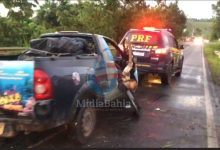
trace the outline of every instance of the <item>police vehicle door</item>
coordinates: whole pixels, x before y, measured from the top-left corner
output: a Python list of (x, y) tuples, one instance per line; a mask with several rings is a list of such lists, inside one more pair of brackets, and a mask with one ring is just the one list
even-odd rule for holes
[(176, 39), (171, 36), (169, 36), (169, 40), (173, 55), (173, 66), (176, 70), (178, 68), (179, 64), (179, 60), (180, 50), (178, 49), (178, 45)]

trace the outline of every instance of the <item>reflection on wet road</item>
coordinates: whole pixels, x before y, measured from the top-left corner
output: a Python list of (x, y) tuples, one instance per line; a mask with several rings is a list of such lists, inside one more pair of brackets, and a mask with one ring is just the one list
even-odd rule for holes
[(124, 112), (120, 111), (114, 112), (103, 112), (99, 113), (97, 126), (92, 138), (87, 145), (82, 146), (76, 145), (75, 141), (67, 138), (68, 133), (64, 132), (56, 136), (52, 139), (39, 146), (40, 147), (48, 148), (77, 147), (90, 147), (94, 148), (99, 147), (121, 147), (125, 148), (144, 147), (207, 147), (207, 126), (206, 108), (204, 90), (203, 61), (202, 60), (202, 46), (190, 45), (184, 52), (185, 58), (182, 76), (179, 78), (174, 78), (171, 87), (165, 87), (158, 84), (151, 84), (151, 86), (140, 86), (136, 94), (137, 100), (141, 107), (141, 116), (139, 120), (136, 120), (130, 117), (130, 112)]

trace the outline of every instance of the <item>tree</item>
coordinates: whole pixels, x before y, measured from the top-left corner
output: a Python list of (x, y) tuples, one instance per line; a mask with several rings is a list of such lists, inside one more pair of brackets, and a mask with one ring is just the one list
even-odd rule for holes
[(215, 13), (215, 15), (213, 23), (212, 33), (211, 38), (213, 40), (219, 39), (220, 37), (220, 0), (218, 0), (215, 6), (213, 3), (212, 8)]
[(146, 26), (149, 26), (159, 28), (168, 28), (172, 29), (173, 32), (176, 37), (179, 38), (181, 37), (183, 33), (183, 29), (187, 28), (186, 27), (186, 17), (183, 11), (180, 10), (178, 6), (178, 0), (177, 2), (167, 5), (164, 3), (152, 8), (147, 7), (145, 8), (141, 11), (137, 10), (137, 12), (132, 14), (135, 14), (131, 22), (132, 22), (132, 28), (142, 28)]
[[(9, 10), (8, 17), (4, 18), (0, 18), (0, 30), (5, 30), (0, 33), (0, 37), (4, 39), (0, 43), (1, 47), (3, 45), (19, 46), (26, 45), (30, 39), (38, 37), (41, 33), (58, 31), (63, 30), (77, 30), (83, 32), (87, 32), (96, 33), (108, 36), (119, 42), (125, 32), (131, 28), (142, 28), (145, 26), (153, 26), (159, 28), (171, 28), (177, 37), (181, 37), (184, 27), (185, 29), (186, 18), (184, 13), (179, 8), (177, 2), (166, 5), (165, 0), (158, 1), (158, 5), (153, 8), (146, 4), (146, 0), (78, 0), (78, 3), (70, 3), (70, 0), (45, 0), (45, 2), (36, 13), (36, 17), (33, 17), (33, 12), (32, 8), (38, 4), (38, 1), (18, 0), (11, 2), (7, 0), (0, 0)], [(13, 9), (17, 7), (21, 8), (17, 11)]]
[(57, 17), (58, 19), (56, 12), (57, 14), (57, 10), (58, 6), (56, 2), (55, 4), (55, 1), (45, 0), (45, 4), (39, 7), (41, 8), (37, 11), (37, 17), (35, 18), (36, 22), (38, 22), (47, 28), (52, 28), (56, 26), (58, 26), (61, 24), (59, 23)]
[[(6, 18), (1, 17), (0, 20), (0, 32), (1, 30), (0, 37), (1, 37), (0, 46), (27, 46), (28, 41), (32, 38), (33, 32), (36, 27), (33, 29), (30, 28), (33, 27), (33, 22), (31, 26), (30, 25), (31, 21), (32, 22), (31, 18), (33, 14), (33, 12), (32, 7), (36, 6), (36, 2), (32, 1), (30, 2), (27, 0), (18, 0), (12, 1), (4, 0), (0, 0), (0, 3), (3, 3), (6, 8), (10, 10), (9, 11)], [(18, 7), (20, 9), (14, 10), (16, 9), (13, 9)]]
[(156, 1), (158, 5), (165, 4), (166, 2), (166, 0), (154, 0)]
[[(0, 3), (4, 3), (3, 4), (8, 10), (9, 8), (8, 17), (13, 18), (19, 20), (21, 20), (29, 18), (33, 15), (33, 12), (32, 7), (36, 7), (36, 4), (38, 4), (38, 1), (36, 0), (32, 1), (24, 0), (16, 0), (12, 1), (6, 0), (0, 0)], [(19, 8), (18, 11), (15, 11), (14, 8), (15, 8), (17, 7)]]
[(202, 32), (203, 31), (199, 28), (196, 28), (195, 31), (195, 36), (201, 36)]

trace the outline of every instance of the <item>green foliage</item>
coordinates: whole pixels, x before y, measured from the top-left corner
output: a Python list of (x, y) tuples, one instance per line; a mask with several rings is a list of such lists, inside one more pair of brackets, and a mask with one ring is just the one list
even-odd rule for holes
[(219, 52), (220, 50), (220, 43), (218, 42), (213, 42), (215, 43), (206, 44), (204, 50), (205, 50), (205, 54), (208, 61), (209, 66), (210, 66), (212, 77), (214, 81), (214, 83), (218, 83), (216, 84), (220, 85), (220, 58), (219, 59), (215, 53), (213, 52), (218, 50)]
[(203, 31), (199, 28), (196, 28), (195, 31), (195, 36), (201, 36), (202, 32)]
[(212, 26), (212, 19), (192, 19), (192, 18), (187, 20), (187, 33), (185, 33), (185, 36), (202, 36), (207, 39), (210, 39), (211, 38)]
[[(30, 17), (32, 17), (33, 13), (32, 7), (36, 6), (34, 1), (30, 2), (27, 0), (16, 0), (12, 1), (4, 0), (0, 0), (0, 2), (4, 4), (5, 7), (9, 10), (8, 15), (6, 18), (0, 17), (0, 36), (1, 40), (0, 42), (0, 46), (28, 46), (29, 40), (32, 38), (39, 36), (38, 32), (42, 31), (43, 27), (36, 24)], [(15, 11), (15, 8), (19, 9)]]
[(219, 39), (220, 37), (220, 0), (218, 0), (216, 5), (212, 5), (213, 10), (215, 13), (215, 17), (213, 23), (212, 30), (212, 34), (211, 39), (214, 40)]
[[(40, 6), (34, 17), (32, 8), (38, 5), (37, 0), (33, 1), (23, 0), (14, 0), (12, 3), (7, 0), (0, 0), (9, 10), (8, 17), (4, 18), (0, 18), (0, 38), (4, 40), (0, 40), (0, 46), (27, 46), (30, 39), (38, 37), (41, 33), (65, 30), (78, 30), (76, 31), (95, 33), (105, 35), (115, 39), (117, 41), (119, 41), (127, 30), (131, 28), (141, 28), (145, 26), (153, 26), (161, 28), (171, 28), (178, 38), (182, 36), (182, 32), (185, 27), (186, 21), (185, 15), (178, 7), (177, 2), (166, 5), (163, 1), (158, 1), (158, 6), (152, 7), (146, 5), (145, 0), (78, 0), (78, 3), (71, 3), (70, 0), (45, 0), (44, 4)], [(19, 7), (18, 11), (13, 10), (15, 7)]]
[[(12, 18), (19, 20), (22, 20), (28, 18), (30, 18), (33, 14), (32, 6), (33, 7), (37, 6), (34, 3), (30, 2), (27, 0), (15, 0), (11, 1), (7, 0), (0, 0), (0, 3), (3, 3), (6, 8), (9, 9), (8, 15), (11, 19)], [(20, 10), (16, 11), (13, 9), (15, 8), (18, 7), (19, 9)]]
[(151, 26), (159, 28), (168, 28), (172, 29), (173, 32), (176, 37), (179, 38), (181, 37), (183, 33), (183, 29), (185, 28), (186, 21), (186, 17), (183, 11), (180, 10), (177, 2), (173, 3), (168, 4), (170, 5), (165, 5), (165, 3), (159, 3), (159, 5), (155, 7), (146, 7), (141, 9), (143, 10), (138, 9), (133, 17), (134, 18), (135, 18), (132, 22), (132, 27), (136, 28), (141, 28), (145, 26)]
[(14, 19), (2, 18), (0, 18), (0, 39), (0, 46), (28, 46), (29, 41), (30, 39), (38, 37), (38, 36), (46, 31), (45, 27), (38, 24), (29, 19), (27, 19), (22, 22), (18, 21)]

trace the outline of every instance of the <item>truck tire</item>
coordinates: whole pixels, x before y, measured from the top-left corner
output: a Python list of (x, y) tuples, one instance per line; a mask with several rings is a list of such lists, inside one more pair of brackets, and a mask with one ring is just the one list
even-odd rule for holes
[(81, 106), (77, 106), (77, 102), (73, 105), (73, 119), (72, 117), (67, 125), (67, 128), (68, 134), (67, 134), (70, 139), (74, 139), (74, 143), (75, 142), (80, 145), (83, 144), (87, 143), (90, 138), (92, 135), (95, 128), (96, 122), (96, 109), (93, 107), (89, 106), (90, 102), (93, 102), (89, 100), (91, 99), (94, 100), (94, 95), (93, 95), (88, 91), (85, 89), (84, 89), (78, 94), (80, 95), (76, 96), (74, 101), (81, 101), (82, 103), (82, 105)]
[(75, 124), (76, 134), (76, 140), (81, 144), (85, 144), (90, 138), (93, 133), (94, 129), (95, 129), (96, 119), (96, 110), (93, 108), (88, 107), (84, 107), (80, 109), (77, 116)]
[(166, 73), (161, 75), (161, 81), (163, 85), (169, 85), (167, 86), (171, 85), (172, 77), (172, 64), (170, 64), (169, 66), (168, 64), (167, 72)]

